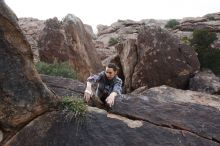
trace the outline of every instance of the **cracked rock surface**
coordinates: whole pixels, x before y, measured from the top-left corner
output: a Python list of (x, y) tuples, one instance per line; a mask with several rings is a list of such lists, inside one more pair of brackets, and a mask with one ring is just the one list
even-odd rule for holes
[(59, 146), (84, 145), (91, 146), (95, 145), (100, 146), (104, 145), (109, 146), (126, 146), (130, 145), (151, 146), (155, 145), (159, 146), (190, 145), (194, 145), (205, 146), (210, 145), (215, 146), (219, 146), (219, 144), (211, 140), (206, 139), (189, 132), (185, 131), (177, 130), (155, 125), (145, 121), (140, 122), (143, 123), (136, 127), (129, 127), (123, 118), (108, 117), (106, 111), (100, 109), (94, 108), (89, 108), (89, 110), (86, 119), (71, 119), (73, 120), (66, 119), (65, 115), (58, 111), (54, 112), (48, 113), (36, 119), (29, 124), (7, 143), (6, 146), (27, 146), (31, 145), (44, 146)]

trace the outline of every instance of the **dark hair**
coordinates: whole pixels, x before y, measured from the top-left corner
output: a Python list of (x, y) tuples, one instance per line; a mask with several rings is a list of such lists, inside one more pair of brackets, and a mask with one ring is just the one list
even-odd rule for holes
[(119, 69), (119, 68), (116, 64), (112, 63), (110, 63), (106, 66), (109, 68), (111, 68), (115, 71), (118, 71)]

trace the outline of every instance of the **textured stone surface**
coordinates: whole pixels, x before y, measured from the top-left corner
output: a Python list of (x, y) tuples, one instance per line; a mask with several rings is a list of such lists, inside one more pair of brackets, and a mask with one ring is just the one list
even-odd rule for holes
[(46, 114), (40, 117), (33, 121), (23, 129), (4, 146), (27, 146), (31, 145), (44, 146), (59, 146), (63, 145), (67, 146), (74, 145), (84, 145), (91, 146), (95, 145), (100, 146), (104, 145), (107, 146), (131, 146), (135, 145), (144, 146), (152, 146), (156, 145), (159, 146), (194, 145), (205, 146), (210, 145), (215, 146), (219, 146), (219, 144), (196, 135), (186, 131), (177, 130), (171, 129), (164, 127), (157, 126), (145, 121), (133, 120), (113, 114), (109, 114), (102, 110), (94, 108), (90, 108), (86, 117), (87, 118), (75, 119), (70, 120), (66, 115), (59, 112), (54, 112)]

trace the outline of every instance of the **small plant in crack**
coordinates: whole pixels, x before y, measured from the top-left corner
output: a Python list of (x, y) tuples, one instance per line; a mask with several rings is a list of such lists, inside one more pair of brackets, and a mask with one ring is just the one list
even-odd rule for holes
[(87, 110), (87, 107), (85, 103), (82, 98), (78, 97), (70, 96), (64, 96), (61, 102), (61, 108), (63, 112), (64, 113), (65, 113), (67, 120), (77, 119), (81, 118), (79, 119), (82, 119), (86, 117)]
[(86, 103), (84, 101), (82, 97), (70, 96), (64, 96), (62, 100), (60, 105), (65, 122), (69, 123), (70, 124), (76, 124), (76, 134), (77, 136), (80, 129), (84, 124), (85, 126), (86, 121), (87, 109)]

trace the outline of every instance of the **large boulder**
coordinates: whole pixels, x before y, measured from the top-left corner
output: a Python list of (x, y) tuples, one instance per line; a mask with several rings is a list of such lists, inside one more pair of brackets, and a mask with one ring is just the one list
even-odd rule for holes
[(56, 103), (57, 99), (53, 93), (49, 90), (41, 80), (34, 66), (33, 61), (33, 56), (30, 45), (25, 38), (17, 22), (18, 20), (16, 16), (4, 2), (3, 0), (0, 0), (0, 132), (0, 136), (3, 141), (0, 145), (10, 137), (13, 135), (21, 128), (33, 119), (40, 115), (44, 113), (52, 106)]
[(194, 77), (190, 79), (189, 88), (190, 90), (202, 92), (210, 94), (220, 94), (220, 78), (216, 76), (215, 75), (215, 74), (211, 72), (213, 71), (208, 70), (204, 71), (197, 73)]
[(69, 60), (72, 65), (73, 65), (79, 76), (79, 80), (84, 80), (92, 73), (96, 73), (102, 69), (101, 61), (96, 51), (93, 43), (90, 34), (87, 33), (81, 20), (77, 17), (73, 15), (69, 14), (64, 18), (63, 24), (64, 22), (64, 28), (66, 35), (67, 42), (70, 49), (71, 50), (68, 51), (73, 52), (69, 54), (70, 60)]
[(40, 60), (45, 62), (52, 63), (56, 60), (60, 62), (67, 61), (69, 60), (69, 53), (68, 46), (66, 38), (65, 33), (62, 27), (62, 22), (61, 22), (55, 17), (56, 18), (46, 20), (45, 22), (45, 26), (39, 37), (39, 42), (38, 40), (39, 47), (40, 51), (39, 49)]
[(139, 31), (138, 38), (135, 40), (130, 39), (123, 42), (117, 46), (118, 54), (119, 54), (125, 78), (125, 83), (126, 91), (129, 92), (139, 87), (144, 86), (153, 87), (161, 85), (168, 85), (174, 87), (183, 89), (186, 88), (190, 77), (199, 70), (200, 66), (198, 59), (194, 50), (190, 47), (184, 44), (180, 44), (179, 40), (167, 31), (162, 29), (158, 27), (142, 27)]
[(76, 77), (83, 82), (91, 73), (96, 73), (102, 69), (101, 61), (96, 51), (90, 34), (86, 30), (81, 20), (77, 17), (73, 15), (68, 14), (61, 23), (57, 18), (46, 20), (46, 25), (39, 41), (40, 51), (40, 56), (41, 60), (48, 62), (53, 62), (54, 60), (61, 61), (68, 61), (73, 67), (76, 71), (78, 76)]

